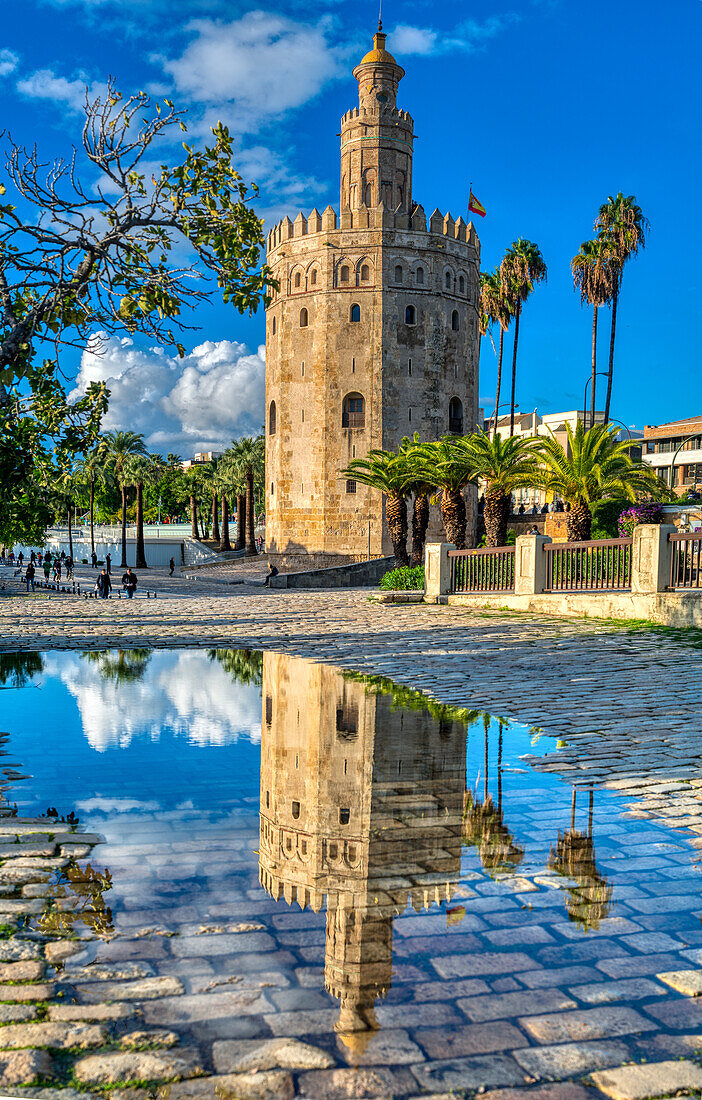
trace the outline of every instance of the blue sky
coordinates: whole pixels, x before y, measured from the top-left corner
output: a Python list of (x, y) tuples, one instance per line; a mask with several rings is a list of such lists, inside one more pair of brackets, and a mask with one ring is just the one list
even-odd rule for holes
[[(697, 216), (700, 169), (698, 57), (700, 2), (683, 0), (663, 11), (650, 0), (591, 0), (586, 4), (563, 0), (477, 0), (473, 3), (386, 0), (383, 15), (389, 46), (406, 69), (398, 100), (415, 118), (414, 196), (426, 208), (465, 214), (469, 179), (489, 214), (478, 223), (486, 269), (498, 262), (506, 246), (519, 235), (538, 241), (549, 267), (548, 285), (538, 288), (522, 315), (517, 397), (523, 410), (552, 411), (580, 406), (590, 363), (591, 315), (573, 291), (569, 263), (608, 193), (634, 193), (652, 223), (648, 245), (624, 274), (612, 414), (637, 426), (698, 414), (700, 269), (687, 255), (700, 230)], [(357, 101), (351, 69), (365, 50), (378, 15), (375, 2), (324, 2), (311, 8), (299, 0), (265, 6), (226, 0), (4, 0), (0, 57), (2, 121), (20, 141), (36, 140), (48, 160), (80, 137), (82, 87), (100, 88), (110, 73), (125, 92), (147, 87), (187, 107), (193, 140), (220, 117), (236, 132), (240, 170), (262, 188), (258, 208), (269, 219), (338, 202), (338, 125), (341, 114)], [(198, 310), (183, 364), (145, 346), (113, 342), (102, 359), (85, 355), (79, 381), (105, 375), (114, 391), (109, 425), (144, 430), (153, 449), (183, 451), (255, 429), (262, 423), (264, 322), (215, 304)], [(482, 341), (480, 395), (487, 404), (494, 395), (495, 361), (489, 341)], [(605, 369), (609, 318), (601, 312), (601, 367)], [(77, 355), (68, 367), (75, 375), (80, 365)]]

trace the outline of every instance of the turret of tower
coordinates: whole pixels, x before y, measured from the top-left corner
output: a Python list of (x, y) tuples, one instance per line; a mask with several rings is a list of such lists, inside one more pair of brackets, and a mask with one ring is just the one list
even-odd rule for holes
[(423, 208), (415, 203), (410, 214), (400, 207), (392, 211), (382, 202), (373, 207), (342, 211), (339, 217), (330, 205), (320, 214), (316, 208), (311, 211), (308, 217), (300, 210), (293, 221), (287, 216), (273, 226), (267, 235), (268, 262), (274, 262), (277, 258), (278, 249), (287, 242), (303, 237), (312, 236), (340, 229), (399, 229), (417, 236), (417, 246), (421, 245), (420, 237), (444, 237), (467, 244), (473, 249), (479, 250), (479, 241), (472, 221), (466, 223), (460, 215), (455, 221), (450, 212), (444, 214), (436, 208), (431, 215), (428, 224)]

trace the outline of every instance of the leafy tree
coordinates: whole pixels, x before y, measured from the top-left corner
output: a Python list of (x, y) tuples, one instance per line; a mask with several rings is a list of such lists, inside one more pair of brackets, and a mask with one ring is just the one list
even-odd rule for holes
[(571, 261), (571, 268), (575, 287), (581, 294), (581, 304), (593, 305), (593, 317), (591, 364), (592, 365), (590, 427), (595, 424), (597, 367), (597, 337), (598, 311), (600, 307), (610, 302), (617, 282), (617, 266), (611, 242), (602, 236), (597, 239), (583, 242), (578, 253)]
[(98, 438), (94, 446), (82, 456), (78, 464), (77, 471), (82, 483), (88, 487), (89, 495), (90, 529), (91, 553), (95, 552), (94, 529), (95, 489), (97, 484), (107, 485), (110, 476), (108, 462), (108, 447), (104, 438)]
[(556, 493), (571, 506), (567, 516), (567, 536), (570, 541), (588, 541), (591, 535), (592, 507), (596, 502), (607, 499), (625, 498), (633, 503), (640, 494), (666, 492), (665, 488), (651, 467), (630, 457), (631, 441), (616, 441), (618, 429), (615, 425), (596, 425), (587, 430), (579, 419), (574, 430), (566, 423), (567, 445), (563, 446), (553, 435), (549, 438), (540, 437), (537, 444), (541, 467), (538, 477), (542, 488)]
[[(212, 130), (212, 141), (200, 150), (185, 144), (182, 162), (146, 173), (142, 166), (156, 156), (155, 144), (175, 127), (184, 130), (183, 113), (167, 100), (161, 106), (143, 92), (124, 99), (111, 82), (105, 96), (86, 100), (81, 152), (47, 166), (35, 148), (30, 150), (6, 137), (5, 179), (0, 181), (0, 482), (0, 537), (9, 542), (24, 535), (34, 538), (45, 517), (40, 498), (50, 481), (53, 447), (77, 454), (90, 447), (97, 435), (107, 396), (103, 383), (92, 383), (85, 397), (70, 405), (60, 379), (59, 360), (66, 347), (83, 349), (90, 338), (97, 348), (110, 332), (139, 332), (184, 354), (178, 335), (188, 327), (181, 318), (186, 308), (211, 297), (216, 288), (239, 312), (254, 311), (272, 283), (269, 269), (260, 263), (263, 244), (262, 224), (250, 205), (251, 194), (232, 164), (232, 138), (220, 122)], [(92, 178), (85, 185), (79, 173), (87, 168)], [(183, 262), (183, 250), (188, 250), (193, 263)]]
[(515, 319), (515, 328), (513, 352), (510, 419), (510, 436), (514, 434), (516, 375), (517, 354), (520, 322), (522, 307), (534, 289), (534, 285), (547, 280), (547, 269), (539, 247), (529, 240), (518, 238), (507, 251), (500, 267), (500, 273), (511, 312)]
[[(409, 562), (407, 551), (407, 540), (408, 532), (407, 515), (408, 469), (404, 458), (390, 451), (372, 449), (365, 458), (354, 459), (347, 468), (341, 471), (340, 477), (353, 479), (378, 490), (386, 495), (386, 512), (387, 524), (397, 567), (407, 566)], [(422, 474), (417, 471), (417, 478)]]
[(485, 272), (480, 274), (479, 329), (481, 336), (486, 334), (493, 324), (497, 323), (500, 330), (494, 418), (494, 430), (496, 430), (498, 421), (501, 389), (504, 335), (512, 319), (509, 298), (499, 266), (493, 273)]
[(121, 568), (127, 568), (126, 544), (127, 500), (127, 488), (134, 483), (130, 480), (129, 465), (129, 459), (136, 455), (146, 455), (146, 449), (142, 434), (129, 431), (113, 431), (105, 434), (104, 439), (107, 450), (108, 461), (113, 475), (121, 490)]
[(472, 481), (482, 480), (485, 484), (485, 496), (484, 517), (487, 547), (505, 546), (506, 542), (507, 526), (512, 493), (516, 490), (534, 485), (538, 480), (538, 465), (536, 457), (536, 442), (535, 438), (510, 436), (504, 440), (498, 432), (492, 438), (485, 433), (479, 432), (464, 438), (455, 439), (453, 446), (459, 468), (469, 468)]
[(645, 248), (645, 236), (650, 227), (648, 221), (637, 204), (635, 195), (624, 196), (621, 191), (615, 196), (609, 196), (606, 202), (601, 205), (594, 229), (600, 230), (600, 236), (607, 241), (613, 252), (615, 267), (615, 277), (612, 292), (612, 312), (607, 391), (604, 414), (605, 424), (609, 421), (613, 375), (614, 353), (618, 301), (624, 267), (629, 260), (637, 255), (639, 248)]

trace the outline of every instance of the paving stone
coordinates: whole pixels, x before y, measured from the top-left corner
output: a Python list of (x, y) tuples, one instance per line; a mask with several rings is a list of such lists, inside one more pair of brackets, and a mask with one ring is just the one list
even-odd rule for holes
[(427, 1090), (445, 1089), (449, 1092), (464, 1089), (472, 1089), (487, 1088), (495, 1086), (525, 1084), (524, 1072), (513, 1059), (503, 1054), (494, 1054), (470, 1058), (436, 1061), (413, 1066), (412, 1071), (422, 1089)]
[(591, 1039), (606, 1038), (652, 1030), (654, 1026), (640, 1014), (628, 1007), (613, 1006), (567, 1012), (528, 1016), (519, 1020), (520, 1025), (541, 1044), (564, 1042), (571, 1040), (585, 1041)]
[(620, 941), (626, 947), (634, 949), (643, 953), (661, 953), (671, 951), (678, 951), (684, 946), (681, 942), (666, 934), (658, 932), (651, 932), (623, 936)]
[[(416, 1027), (432, 1027), (436, 1026), (451, 1027), (463, 1023), (463, 1018), (449, 998), (449, 1003), (431, 1002), (418, 1002), (413, 1004), (411, 1011), (412, 1024)], [(405, 1004), (396, 1005), (380, 1003), (376, 1007), (375, 1012), (376, 1018), (381, 1027), (400, 1027), (407, 1024), (408, 1009)]]
[(517, 992), (459, 999), (457, 1003), (462, 1012), (475, 1022), (548, 1012), (558, 1012), (576, 1007), (576, 1001), (556, 989), (545, 989), (541, 990), (524, 990)]
[(693, 1090), (698, 1091), (702, 1090), (702, 1068), (693, 1062), (676, 1060), (640, 1065), (627, 1065), (616, 1068), (593, 1073), (591, 1078), (596, 1087), (615, 1100), (648, 1100), (655, 1097)]
[(122, 1046), (129, 1048), (148, 1046), (171, 1047), (178, 1045), (180, 1037), (177, 1033), (166, 1029), (139, 1029), (121, 1035), (119, 1040)]
[(14, 938), (9, 940), (0, 940), (0, 960), (4, 962), (14, 962), (24, 960), (32, 960), (41, 958), (41, 944), (31, 941)]
[(67, 967), (64, 975), (65, 979), (72, 982), (115, 981), (135, 981), (139, 979), (153, 977), (156, 973), (153, 966), (148, 963), (131, 961), (118, 964), (111, 964), (95, 963), (85, 966)]
[(133, 1017), (140, 1012), (136, 1005), (130, 1004), (111, 1003), (103, 1005), (99, 1004), (90, 1005), (70, 1004), (53, 1004), (49, 1006), (49, 1019), (55, 1021), (103, 1021), (125, 1019)]
[(512, 1024), (501, 1022), (456, 1027), (450, 1030), (440, 1029), (420, 1029), (413, 1032), (414, 1040), (420, 1044), (429, 1058), (442, 1060), (477, 1054), (485, 1054), (497, 1051), (503, 1051), (530, 1045), (524, 1035)]
[(574, 1042), (521, 1049), (514, 1052), (514, 1057), (527, 1073), (535, 1078), (558, 1079), (580, 1075), (592, 1070), (621, 1064), (629, 1055), (627, 1047), (622, 1043), (614, 1041), (601, 1041), (599, 1042)]
[(104, 1028), (96, 1024), (73, 1023), (41, 1022), (6, 1026), (0, 1029), (0, 1047), (5, 1049), (33, 1047), (45, 1047), (57, 1049), (84, 1048), (101, 1045), (105, 1038)]
[(83, 950), (84, 945), (79, 942), (73, 941), (59, 941), (48, 942), (45, 947), (45, 957), (48, 963), (55, 966), (63, 962)]
[(292, 1078), (289, 1073), (279, 1070), (247, 1074), (216, 1075), (211, 1077), (182, 1081), (169, 1087), (168, 1095), (163, 1100), (292, 1100), (295, 1090)]
[(0, 985), (0, 1001), (13, 1002), (44, 1001), (51, 1000), (55, 993), (56, 987), (54, 983), (47, 982), (24, 985), (20, 984), (16, 985), (8, 984)]
[(505, 946), (537, 944), (554, 942), (554, 937), (542, 926), (536, 925), (519, 928), (508, 928), (488, 931), (483, 934), (485, 939), (495, 946)]
[(648, 997), (666, 995), (667, 990), (658, 983), (646, 978), (637, 978), (609, 982), (605, 981), (598, 983), (570, 986), (569, 992), (578, 999), (593, 1004), (602, 1004), (611, 1003), (622, 1000), (631, 1001)]
[(37, 1010), (36, 1006), (29, 1004), (0, 1004), (0, 1023), (16, 1022), (29, 1020), (33, 1019), (36, 1015)]
[(488, 975), (497, 975), (535, 969), (535, 963), (528, 955), (518, 952), (511, 952), (507, 954), (493, 953), (486, 952), (478, 954), (454, 955), (434, 958), (430, 960), (433, 967), (442, 978), (449, 979)]
[[(36, 1086), (32, 1089), (31, 1100), (103, 1100), (98, 1095), (92, 1092), (70, 1088), (37, 1088)], [(3, 1092), (8, 1096), (20, 1096), (30, 1100), (26, 1088), (9, 1087), (5, 1085)], [(113, 1093), (114, 1100), (125, 1100), (123, 1093)], [(137, 1100), (147, 1100), (143, 1096)]]
[(277, 947), (276, 941), (267, 933), (240, 933), (233, 935), (224, 934), (210, 935), (201, 935), (189, 937), (177, 937), (170, 943), (174, 957), (232, 955), (245, 952), (261, 952), (274, 951)]
[(338, 1036), (336, 1044), (337, 1055), (345, 1062), (360, 1066), (383, 1065), (408, 1065), (425, 1060), (420, 1046), (411, 1040), (407, 1032), (401, 1029), (382, 1028), (374, 1033), (368, 1042), (364, 1043), (363, 1039), (357, 1044), (350, 1042), (347, 1036)]
[(677, 970), (677, 971), (657, 973), (656, 977), (679, 992), (686, 995), (695, 997), (702, 994), (702, 970)]
[(212, 1055), (215, 1068), (219, 1074), (252, 1073), (274, 1069), (299, 1070), (327, 1069), (335, 1065), (335, 1060), (329, 1053), (311, 1045), (292, 1039), (279, 1038), (265, 1041), (218, 1041), (213, 1044)]
[(482, 1100), (592, 1100), (592, 1092), (579, 1085), (572, 1082), (565, 1083), (555, 1082), (527, 1089), (496, 1089), (482, 1094)]
[[(412, 996), (415, 1001), (432, 1001), (436, 1000), (445, 1001), (447, 994), (447, 987), (444, 981), (437, 981), (433, 982), (425, 982), (413, 983), (411, 987)], [(465, 979), (452, 982), (450, 987), (452, 997), (457, 998), (489, 993), (490, 987), (482, 979)], [(322, 971), (321, 978), (322, 985), (324, 980)], [(393, 980), (393, 989), (396, 984)], [(317, 977), (317, 982), (321, 981)]]
[(651, 954), (645, 955), (629, 956), (625, 958), (611, 958), (600, 960), (597, 964), (598, 968), (611, 977), (616, 978), (643, 976), (676, 969), (679, 965), (680, 959), (676, 955), (668, 954)]
[(169, 998), (185, 993), (185, 989), (182, 983), (177, 978), (170, 976), (156, 976), (130, 982), (108, 981), (83, 984), (76, 984), (76, 988), (82, 998), (89, 1003), (98, 1003), (108, 1000), (129, 1000), (142, 1001), (160, 998)]
[(8, 962), (0, 965), (0, 982), (9, 982), (34, 981), (39, 979), (43, 976), (44, 966), (40, 960), (23, 960), (15, 962)]
[(416, 1090), (414, 1079), (407, 1069), (392, 1070), (386, 1067), (355, 1067), (302, 1073), (298, 1079), (298, 1093), (307, 1100), (367, 1100), (367, 1098), (401, 1096), (412, 1090)]
[[(271, 1012), (272, 1006), (270, 1001), (261, 990), (238, 990), (234, 987), (224, 992), (217, 991), (210, 993), (168, 997), (157, 1000), (145, 1002), (141, 1007), (144, 1019), (149, 1024), (171, 1026), (228, 1017), (237, 1018), (243, 1015), (258, 1015)], [(306, 1015), (303, 1013), (290, 1013), (292, 1017)]]
[(531, 971), (519, 974), (519, 981), (530, 988), (546, 988), (574, 983), (582, 983), (599, 981), (603, 980), (600, 972), (594, 968), (581, 966), (574, 967), (558, 967)]
[(75, 1063), (74, 1072), (76, 1078), (80, 1083), (98, 1085), (127, 1084), (132, 1081), (173, 1080), (195, 1076), (204, 1072), (199, 1055), (196, 1051), (180, 1050), (176, 1052), (168, 1051), (147, 1051), (124, 1053), (112, 1053), (89, 1055), (80, 1059)]
[(38, 1079), (50, 1078), (52, 1071), (52, 1061), (50, 1055), (44, 1050), (20, 1050), (18, 1051), (0, 1051), (0, 1086), (10, 1085), (31, 1084)]
[(667, 1027), (673, 1029), (702, 1029), (702, 1001), (697, 999), (684, 1000), (677, 998), (647, 1005), (645, 1009), (646, 1013)]

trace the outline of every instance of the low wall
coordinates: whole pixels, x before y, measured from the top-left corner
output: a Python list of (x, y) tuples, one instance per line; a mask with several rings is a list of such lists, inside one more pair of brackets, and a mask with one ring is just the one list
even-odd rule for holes
[(427, 602), (438, 602), (456, 606), (480, 609), (504, 609), (548, 615), (623, 620), (641, 619), (673, 627), (702, 627), (702, 599), (698, 591), (639, 594), (589, 591), (580, 593), (554, 593), (533, 595), (497, 594), (459, 594), (425, 598)]
[(363, 587), (376, 585), (385, 572), (394, 567), (394, 556), (320, 569), (313, 569), (297, 572), (282, 573), (271, 579), (270, 586), (277, 589), (288, 588), (298, 588), (315, 589)]

